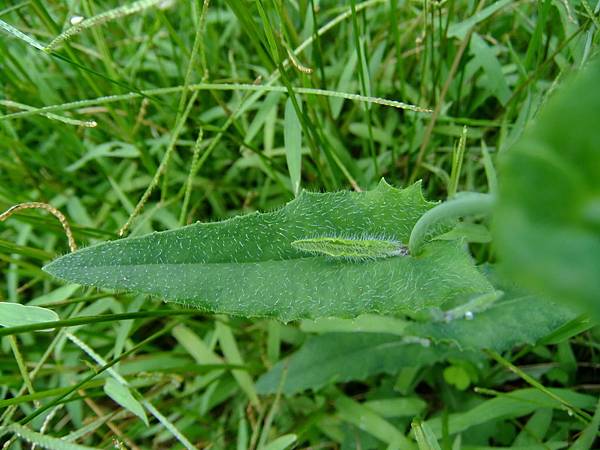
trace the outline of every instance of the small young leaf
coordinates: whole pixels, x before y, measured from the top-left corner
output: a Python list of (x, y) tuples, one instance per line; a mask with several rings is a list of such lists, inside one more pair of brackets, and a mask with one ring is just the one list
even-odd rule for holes
[(105, 393), (113, 400), (120, 405), (134, 414), (142, 420), (147, 427), (149, 424), (145, 411), (141, 404), (136, 400), (127, 387), (121, 384), (112, 378), (108, 378), (105, 383), (104, 388)]
[(337, 258), (343, 258), (351, 260), (358, 260), (384, 258), (394, 256), (407, 256), (408, 252), (407, 248), (397, 241), (371, 238), (367, 237), (359, 238), (327, 237), (316, 237), (293, 241), (291, 245), (302, 251), (319, 255), (325, 255)]
[(470, 377), (467, 372), (463, 367), (457, 366), (450, 366), (445, 368), (443, 372), (443, 376), (445, 380), (448, 384), (454, 385), (458, 390), (464, 391), (471, 383)]

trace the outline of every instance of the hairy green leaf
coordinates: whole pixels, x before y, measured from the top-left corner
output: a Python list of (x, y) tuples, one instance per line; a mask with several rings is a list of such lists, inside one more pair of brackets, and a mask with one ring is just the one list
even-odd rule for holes
[[(329, 318), (302, 322), (303, 331), (325, 333), (319, 336), (309, 338), (302, 348), (285, 360), (281, 361), (259, 379), (257, 389), (262, 393), (274, 393), (278, 388), (280, 380), (284, 377), (283, 393), (290, 394), (307, 389), (318, 389), (330, 383), (364, 379), (369, 376), (380, 373), (393, 373), (404, 367), (418, 367), (459, 355), (461, 351), (474, 351), (485, 349), (504, 351), (517, 345), (533, 344), (574, 318), (576, 314), (568, 307), (535, 297), (514, 293), (483, 311), (473, 313), (472, 319), (460, 318), (448, 321), (412, 322), (376, 316), (364, 316), (351, 320)], [(431, 339), (433, 346), (423, 346)]]
[(568, 306), (553, 303), (539, 297), (523, 295), (499, 301), (486, 310), (479, 312), (474, 312), (467, 317), (454, 319), (447, 322), (414, 322), (405, 329), (404, 333), (432, 339), (436, 342), (452, 343), (463, 349), (493, 349), (500, 352), (507, 350), (516, 345), (533, 344), (577, 316)]
[(346, 258), (351, 260), (372, 259), (399, 256), (408, 256), (408, 250), (398, 242), (380, 239), (364, 238), (322, 237), (299, 240), (292, 242), (292, 246), (300, 250), (308, 253), (325, 255), (337, 258)]
[(536, 122), (504, 156), (501, 172), (498, 207), (495, 216), (495, 239), (506, 272), (523, 285), (561, 301), (578, 303), (592, 309), (600, 318), (600, 135), (597, 130), (600, 119), (600, 90), (597, 83), (600, 78), (600, 58), (593, 62), (570, 84), (559, 90), (543, 109)]
[(449, 312), (462, 309), (464, 305), (447, 312), (435, 311), (436, 321), (411, 321), (372, 315), (364, 315), (351, 320), (332, 318), (324, 318), (311, 321), (302, 321), (302, 330), (309, 333), (340, 333), (363, 332), (391, 334), (402, 336), (412, 336), (431, 340), (435, 343), (449, 344), (461, 350), (469, 350), (492, 349), (499, 352), (507, 350), (517, 345), (534, 344), (572, 321), (576, 318), (576, 313), (566, 305), (554, 303), (542, 298), (515, 291), (506, 293), (504, 297), (480, 311), (464, 309), (469, 313), (449, 319)]
[(293, 247), (292, 242), (317, 236), (375, 236), (406, 244), (412, 227), (421, 215), (434, 205), (424, 200), (418, 183), (401, 191), (382, 181), (376, 189), (368, 192), (304, 193), (276, 212), (251, 214), (216, 223), (196, 224), (176, 230), (96, 245), (61, 257), (44, 268), (48, 273), (71, 282), (106, 288), (130, 290), (154, 295), (208, 311), (245, 316), (270, 316), (284, 321), (325, 316), (351, 317), (368, 312), (392, 314), (442, 305), (456, 299), (491, 291), (492, 287), (475, 267), (464, 246), (454, 242), (431, 242), (424, 245), (422, 253), (415, 257), (400, 256), (359, 262), (319, 255), (309, 255)]

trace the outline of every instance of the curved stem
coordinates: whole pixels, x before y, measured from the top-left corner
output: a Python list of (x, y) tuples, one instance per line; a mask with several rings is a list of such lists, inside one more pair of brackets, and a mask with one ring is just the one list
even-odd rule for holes
[(465, 192), (459, 194), (453, 199), (439, 205), (426, 212), (417, 222), (413, 228), (409, 240), (409, 253), (414, 256), (418, 254), (424, 241), (426, 234), (431, 227), (443, 220), (461, 217), (466, 215), (479, 214), (490, 214), (496, 198), (492, 194), (488, 194), (469, 192)]

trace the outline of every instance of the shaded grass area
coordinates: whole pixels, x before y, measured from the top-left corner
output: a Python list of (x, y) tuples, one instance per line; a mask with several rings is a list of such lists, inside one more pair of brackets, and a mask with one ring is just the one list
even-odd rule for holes
[[(124, 235), (135, 235), (279, 207), (294, 197), (297, 184), (308, 190), (371, 189), (383, 177), (398, 187), (423, 178), (426, 197), (435, 201), (462, 190), (487, 191), (492, 185), (495, 158), (511, 146), (561, 80), (584, 64), (596, 50), (598, 18), (589, 2), (448, 1), (423, 3), (370, 0), (365, 2), (265, 1), (131, 2), (135, 9), (118, 9), (118, 2), (31, 2), (3, 4), (0, 15), (5, 33), (0, 36), (0, 210), (25, 201), (47, 202), (63, 211), (70, 221), (80, 247)], [(69, 250), (60, 224), (44, 213), (24, 212), (5, 221), (0, 229), (1, 300), (50, 306), (65, 320), (88, 316), (90, 323), (52, 333), (27, 333), (4, 339), (0, 368), (3, 426), (19, 422), (45, 434), (96, 447), (111, 447), (113, 436), (129, 448), (215, 447), (264, 448), (278, 437), (294, 434), (301, 448), (404, 448), (413, 417), (428, 419), (441, 432), (443, 449), (460, 440), (464, 446), (540, 446), (559, 449), (578, 438), (585, 424), (546, 402), (534, 409), (508, 407), (499, 415), (488, 404), (528, 385), (521, 376), (509, 372), (508, 360), (546, 386), (587, 394), (597, 393), (598, 347), (593, 330), (573, 337), (571, 332), (545, 346), (517, 348), (500, 359), (483, 354), (401, 369), (396, 373), (288, 397), (258, 397), (254, 383), (260, 374), (302, 344), (307, 335), (294, 324), (207, 317), (193, 313), (100, 322), (95, 316), (170, 308), (153, 299), (58, 285), (39, 269), (43, 263)], [(110, 369), (125, 378), (149, 416), (150, 426), (106, 396), (98, 368), (113, 363)], [(494, 262), (493, 247), (473, 244), (472, 250), (479, 263)], [(80, 30), (48, 49), (47, 44), (79, 20)], [(578, 406), (593, 414), (592, 405), (582, 400)]]

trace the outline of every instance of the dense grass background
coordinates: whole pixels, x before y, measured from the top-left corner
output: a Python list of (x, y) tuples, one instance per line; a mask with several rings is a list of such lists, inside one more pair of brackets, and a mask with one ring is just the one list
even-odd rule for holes
[[(35, 44), (46, 45), (79, 16), (91, 18), (119, 6), (119, 2), (86, 0), (65, 2), (32, 0), (2, 3), (0, 19), (30, 37), (29, 41), (8, 26), (0, 39), (0, 210), (27, 201), (47, 202), (66, 213), (79, 246), (117, 238), (119, 233), (131, 236), (278, 207), (294, 197), (294, 181), (301, 172), (301, 187), (312, 190), (370, 189), (383, 177), (400, 187), (422, 178), (426, 198), (439, 201), (459, 190), (486, 191), (495, 158), (513, 144), (560, 81), (583, 65), (596, 50), (598, 19), (588, 1), (395, 1), (337, 2), (257, 0), (142, 2), (140, 10), (128, 15), (121, 10), (44, 53)], [(175, 448), (189, 442), (203, 448), (261, 448), (280, 435), (294, 433), (301, 448), (385, 448), (386, 425), (405, 435), (414, 416), (426, 418), (467, 411), (489, 398), (527, 385), (520, 377), (509, 372), (506, 364), (483, 355), (330, 387), (288, 398), (255, 397), (254, 379), (302, 343), (306, 335), (294, 324), (207, 317), (189, 310), (185, 315), (92, 323), (58, 333), (32, 333), (2, 338), (0, 381), (3, 426), (22, 420), (94, 372), (92, 366), (125, 355), (117, 370), (154, 406), (149, 426), (105, 396), (102, 379), (94, 376), (67, 401), (60, 400), (28, 425), (51, 436), (71, 435), (77, 443), (106, 448), (116, 444), (129, 448)], [(45, 213), (23, 212), (2, 223), (0, 230), (0, 300), (50, 306), (62, 319), (165, 308), (159, 300), (59, 285), (39, 269), (44, 263), (69, 250), (60, 223)], [(577, 437), (584, 425), (563, 411), (540, 408), (532, 416), (507, 413), (466, 423), (461, 438), (464, 446), (537, 446), (527, 448), (562, 448)], [(504, 356), (544, 384), (586, 393), (597, 393), (598, 348), (592, 331), (554, 345), (520, 348)], [(402, 399), (408, 402), (394, 414), (353, 420), (362, 410), (353, 401)], [(364, 97), (396, 100), (431, 110), (424, 113), (366, 101)], [(485, 244), (472, 247), (479, 263), (494, 262), (494, 248)], [(286, 143), (302, 154), (302, 169), (286, 160)], [(446, 436), (441, 445), (449, 449), (456, 436)], [(343, 99), (341, 93), (362, 95), (360, 99)], [(302, 88), (327, 90), (314, 96)], [(27, 447), (17, 439), (10, 448)]]

